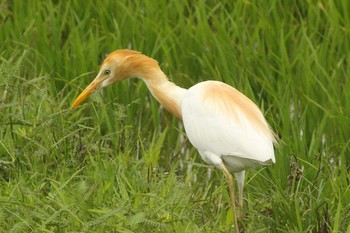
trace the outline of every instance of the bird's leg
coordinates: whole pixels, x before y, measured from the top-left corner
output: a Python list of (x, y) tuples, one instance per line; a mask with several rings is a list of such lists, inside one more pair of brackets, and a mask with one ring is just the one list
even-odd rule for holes
[(243, 207), (243, 184), (238, 184), (239, 198), (239, 208), (242, 209)]
[(239, 233), (239, 228), (238, 228), (236, 212), (235, 204), (235, 200), (234, 183), (234, 178), (230, 172), (229, 172), (224, 164), (225, 163), (221, 163), (220, 167), (222, 170), (227, 180), (229, 188), (230, 199), (231, 203), (231, 208), (232, 208), (235, 231), (237, 233)]
[(234, 174), (238, 184), (238, 190), (239, 196), (238, 207), (238, 213), (236, 214), (238, 218), (244, 217), (243, 216), (243, 188), (245, 175), (245, 171), (244, 170), (240, 172), (238, 172)]
[(238, 208), (236, 214), (237, 218), (242, 218), (244, 216), (243, 213), (243, 184), (240, 184), (238, 181), (238, 191), (239, 195)]

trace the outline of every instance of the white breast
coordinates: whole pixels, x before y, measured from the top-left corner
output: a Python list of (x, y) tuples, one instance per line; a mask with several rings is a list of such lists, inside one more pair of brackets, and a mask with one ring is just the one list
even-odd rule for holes
[(255, 104), (237, 90), (226, 84), (214, 81), (207, 81), (198, 84), (190, 88), (185, 95), (181, 103), (182, 109), (182, 116), (186, 132), (190, 141), (198, 150), (205, 161), (217, 166), (219, 161), (223, 161), (230, 170), (234, 172), (238, 172), (260, 164), (268, 164), (275, 161), (273, 145), (274, 139), (273, 135), (266, 122), (262, 114)]

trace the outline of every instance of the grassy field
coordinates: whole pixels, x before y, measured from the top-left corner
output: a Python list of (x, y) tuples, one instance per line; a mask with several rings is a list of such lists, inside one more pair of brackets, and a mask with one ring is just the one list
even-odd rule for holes
[(187, 87), (204, 80), (221, 80), (237, 88), (256, 102), (264, 112), (268, 121), (281, 139), (276, 155), (277, 163), (272, 166), (248, 171), (246, 179), (243, 215), (239, 222), (242, 230), (250, 232), (350, 232), (350, 3), (346, 1), (241, 0), (233, 1), (189, 1), (185, 0), (169, 1), (112, 1), (43, 1), (1, 0), (0, 8), (0, 232), (232, 232), (232, 222), (227, 185), (221, 171), (207, 166), (187, 140), (181, 123), (159, 106), (142, 82), (135, 79), (117, 84), (95, 94), (76, 110), (69, 109), (72, 101), (95, 76), (99, 65), (107, 54), (115, 49), (128, 48), (138, 50), (158, 60), (162, 68), (176, 84)]

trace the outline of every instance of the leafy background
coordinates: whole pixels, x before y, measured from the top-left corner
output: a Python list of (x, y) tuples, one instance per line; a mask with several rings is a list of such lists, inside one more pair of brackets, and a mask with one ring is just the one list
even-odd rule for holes
[(139, 80), (124, 81), (92, 96), (83, 106), (75, 110), (70, 109), (71, 102), (95, 76), (100, 63), (109, 52), (122, 48), (135, 49), (158, 60), (162, 68), (175, 83), (187, 88), (203, 80), (221, 80), (237, 88), (259, 105), (281, 140), (276, 153), (277, 163), (270, 167), (249, 171), (246, 178), (244, 208), (239, 223), (244, 232), (350, 232), (350, 192), (349, 188), (350, 152), (350, 83), (349, 79), (350, 39), (350, 4), (346, 1), (247, 0), (227, 1), (204, 0), (150, 1), (112, 1), (39, 1), (3, 0), (0, 5), (0, 228), (3, 232), (232, 232), (232, 220), (226, 183), (220, 171), (206, 165), (187, 140), (181, 123), (159, 106), (149, 93), (145, 85)]

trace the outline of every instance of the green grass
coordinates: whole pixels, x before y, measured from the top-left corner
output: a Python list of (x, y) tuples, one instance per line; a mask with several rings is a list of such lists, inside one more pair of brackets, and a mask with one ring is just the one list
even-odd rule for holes
[(221, 171), (208, 167), (186, 139), (182, 125), (154, 100), (143, 83), (138, 80), (125, 81), (95, 94), (76, 110), (69, 109), (72, 101), (93, 78), (106, 54), (119, 48), (132, 48), (157, 59), (171, 80), (184, 87), (209, 79), (220, 80), (236, 87), (256, 102), (263, 110), (269, 122), (282, 140), (276, 153), (277, 163), (272, 166), (249, 171), (246, 178), (244, 216), (240, 221), (241, 228), (248, 232), (350, 232), (350, 80), (350, 4), (346, 1), (224, 1), (83, 1), (4, 1), (0, 5), (0, 232), (227, 232), (231, 230), (232, 221), (227, 186)]

